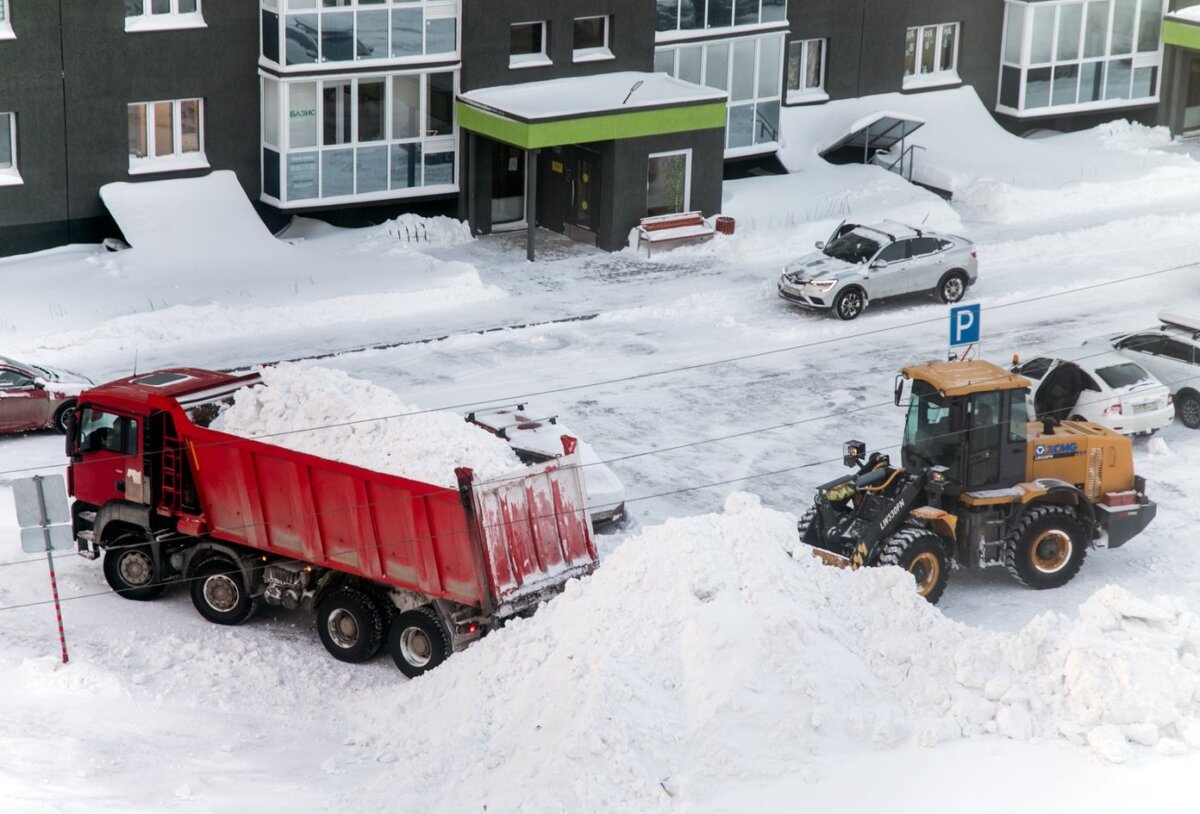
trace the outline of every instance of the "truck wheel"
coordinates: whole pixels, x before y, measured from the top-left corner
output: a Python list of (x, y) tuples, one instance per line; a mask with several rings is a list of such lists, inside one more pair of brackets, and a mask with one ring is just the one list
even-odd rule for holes
[(103, 569), (106, 580), (112, 589), (126, 599), (145, 601), (156, 599), (165, 591), (160, 575), (156, 573), (154, 559), (149, 545), (143, 542), (143, 536), (135, 534), (126, 534), (118, 537), (109, 545), (104, 558)]
[(198, 612), (208, 620), (217, 624), (236, 625), (246, 621), (257, 609), (257, 600), (249, 594), (239, 566), (222, 557), (204, 562), (189, 575), (192, 601)]
[(451, 655), (452, 649), (451, 639), (434, 610), (427, 606), (401, 613), (393, 622), (389, 634), (389, 648), (396, 665), (405, 676), (412, 678), (419, 676), (439, 665)]
[(346, 587), (333, 592), (320, 603), (317, 609), (316, 620), (319, 637), (329, 653), (341, 661), (353, 663), (366, 661), (378, 654), (384, 639), (384, 622), (378, 606), (366, 592), (352, 587)]
[(862, 290), (856, 287), (850, 287), (837, 296), (832, 307), (839, 318), (847, 321), (855, 319), (861, 313), (865, 306), (865, 300)]
[(1177, 394), (1175, 401), (1176, 411), (1182, 423), (1190, 429), (1200, 429), (1200, 398), (1193, 391), (1185, 391)]
[(912, 574), (916, 582), (918, 594), (932, 604), (936, 604), (945, 590), (948, 581), (950, 564), (941, 538), (933, 532), (922, 528), (905, 528), (897, 532), (886, 540), (878, 558), (878, 565), (892, 565), (901, 567)]
[(1079, 570), (1086, 556), (1087, 528), (1074, 511), (1059, 505), (1042, 505), (1029, 510), (1008, 534), (1005, 545), (1005, 564), (1010, 573), (1024, 585), (1037, 589), (1057, 588), (1069, 582)]

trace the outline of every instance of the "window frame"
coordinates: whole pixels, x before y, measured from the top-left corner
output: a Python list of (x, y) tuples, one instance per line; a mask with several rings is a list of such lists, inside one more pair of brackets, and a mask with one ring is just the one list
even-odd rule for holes
[[(799, 103), (829, 100), (829, 96), (825, 89), (825, 83), (827, 75), (828, 37), (789, 40), (787, 44), (787, 58), (785, 62), (785, 79), (790, 76), (790, 69), (792, 46), (799, 46), (797, 77), (799, 81), (799, 87), (792, 88), (789, 81), (785, 89), (785, 98), (787, 103)], [(809, 58), (814, 44), (820, 44), (820, 81), (814, 86), (805, 86)]]
[[(509, 69), (517, 69), (546, 66), (554, 64), (549, 55), (549, 21), (544, 20), (531, 20), (511, 23), (509, 27), (510, 36), (509, 53)], [(514, 29), (526, 26), (539, 26), (541, 31), (540, 42), (541, 48), (540, 52), (533, 52), (525, 54), (514, 54), (512, 50), (511, 38)]]
[[(1139, 50), (1146, 7), (1155, 2), (1165, 15), (1165, 0), (1136, 0), (1129, 35), (1131, 44), (1128, 51), (1114, 52), (1113, 45), (1116, 5), (1110, 0), (1042, 0), (1034, 4), (1023, 0), (1005, 0), (1000, 69), (997, 84), (996, 111), (1020, 118), (1034, 118), (1074, 113), (1155, 105), (1161, 102), (1164, 47), (1159, 13), (1158, 43), (1156, 50)], [(1060, 58), (1058, 52), (1061, 41), (1063, 9), (1069, 6), (1080, 6), (1079, 32), (1075, 56)], [(1087, 39), (1090, 7), (1102, 3), (1107, 5), (1101, 53), (1087, 56)], [(1034, 60), (1033, 46), (1039, 9), (1054, 12), (1049, 35), (1050, 61)], [(1109, 66), (1124, 62), (1128, 62), (1127, 96), (1110, 96)], [(1074, 102), (1054, 104), (1059, 70), (1073, 69)], [(1049, 72), (1045, 103), (1041, 103), (1040, 92), (1033, 107), (1029, 105), (1030, 73)], [(1150, 71), (1151, 95), (1134, 96), (1139, 72)], [(1081, 101), (1087, 76), (1085, 66), (1089, 67), (1098, 98)], [(1016, 82), (1016, 106), (1005, 103), (1006, 73)], [(1017, 9), (1022, 16), (1019, 22), (1019, 42), (1010, 42), (1010, 22)], [(1015, 62), (1008, 57), (1011, 49), (1017, 54)]]
[[(127, 103), (127, 115), (135, 107), (145, 108), (144, 126), (148, 156), (142, 157), (128, 156), (128, 175), (138, 175), (210, 168), (206, 153), (205, 123), (206, 118), (204, 97), (187, 97), (178, 99), (163, 99)], [(168, 155), (156, 155), (156, 129), (155, 121), (157, 105), (171, 103), (172, 117), (172, 152)], [(198, 149), (185, 151), (183, 147), (183, 105), (188, 102), (197, 102), (197, 131)]]
[[(909, 34), (915, 35), (914, 54), (914, 73), (910, 74), (905, 63), (902, 81), (902, 89), (911, 89), (943, 86), (962, 83), (957, 70), (961, 48), (962, 36), (962, 21), (935, 23), (906, 27), (906, 50)], [(935, 30), (934, 47), (935, 70), (927, 72), (921, 72), (921, 47), (926, 31), (931, 29)], [(953, 50), (950, 67), (940, 67), (944, 40), (947, 30), (954, 30)]]
[[(680, 155), (685, 156), (685, 170), (683, 204), (679, 212), (683, 213), (691, 211), (691, 202), (690, 198), (693, 162), (693, 152), (691, 148), (672, 150), (647, 154), (646, 212), (649, 217), (649, 198), (650, 176), (649, 170), (650, 164), (654, 159), (668, 158)], [(677, 213), (662, 213), (666, 214), (679, 214)]]
[(12, 27), (11, 18), (11, 10), (9, 7), (9, 0), (0, 0), (0, 40), (16, 39), (16, 35)]
[[(611, 15), (590, 15), (573, 18), (573, 40), (572, 61), (576, 63), (614, 59), (615, 57), (611, 49), (611, 33), (612, 19)], [(603, 42), (601, 46), (592, 46), (580, 49), (574, 41), (575, 32), (574, 25), (582, 21), (598, 19), (603, 21)]]
[(152, 0), (142, 0), (143, 5), (141, 13), (131, 15), (127, 13), (124, 19), (124, 30), (129, 33), (153, 32), (158, 31), (207, 28), (203, 15), (203, 0), (194, 0), (196, 7), (194, 11), (186, 12), (179, 12), (179, 0), (168, 0), (171, 10), (167, 12), (153, 12), (152, 7)]
[(14, 186), (24, 184), (19, 171), (18, 138), (18, 118), (16, 110), (0, 112), (0, 118), (8, 117), (9, 125), (9, 143), (11, 159), (11, 167), (0, 168), (0, 186)]
[[(658, 3), (655, 4), (655, 42), (661, 44), (671, 43), (698, 37), (730, 36), (771, 31), (782, 28), (786, 29), (788, 25), (788, 2), (770, 2), (770, 0), (757, 0), (757, 13), (755, 22), (738, 22), (736, 15), (731, 12), (730, 25), (714, 26), (708, 25), (707, 0), (695, 0), (702, 7), (705, 25), (701, 27), (687, 28), (681, 27), (681, 18), (682, 0), (674, 0), (675, 9), (673, 17), (675, 24), (673, 28), (659, 29), (657, 24)], [(771, 20), (763, 20), (764, 3), (780, 8), (777, 19)]]

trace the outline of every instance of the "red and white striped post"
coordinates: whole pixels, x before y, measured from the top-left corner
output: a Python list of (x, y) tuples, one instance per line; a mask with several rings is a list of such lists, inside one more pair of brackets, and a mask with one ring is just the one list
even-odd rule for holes
[(42, 484), (42, 476), (34, 476), (41, 518), (45, 551), (47, 557), (51, 584), (61, 648), (62, 663), (67, 664), (69, 660), (55, 571), (52, 553), (51, 533), (49, 529), (49, 521)]

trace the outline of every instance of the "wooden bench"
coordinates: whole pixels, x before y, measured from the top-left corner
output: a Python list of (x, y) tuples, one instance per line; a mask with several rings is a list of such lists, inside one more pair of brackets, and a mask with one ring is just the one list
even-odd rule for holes
[(689, 212), (649, 217), (641, 219), (638, 228), (638, 252), (645, 244), (648, 258), (655, 247), (668, 249), (683, 245), (691, 245), (703, 242), (712, 238), (716, 231), (714, 225), (703, 217), (700, 211)]

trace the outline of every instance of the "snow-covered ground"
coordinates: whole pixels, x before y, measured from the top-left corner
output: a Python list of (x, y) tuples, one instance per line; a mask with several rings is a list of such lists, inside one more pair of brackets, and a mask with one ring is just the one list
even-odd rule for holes
[[(179, 590), (147, 606), (109, 594), (98, 565), (62, 553), (56, 560), (71, 662), (60, 666), (45, 559), (19, 552), (9, 487), (0, 484), (0, 811), (218, 810), (252, 804), (262, 810), (607, 811), (852, 810), (927, 811), (931, 802), (968, 801), (973, 811), (1187, 809), (1200, 752), (1200, 553), (1191, 544), (1200, 516), (1195, 470), (1200, 438), (1178, 424), (1135, 446), (1136, 464), (1161, 508), (1149, 530), (1118, 550), (1092, 552), (1077, 579), (1056, 592), (1029, 592), (1002, 572), (956, 573), (937, 610), (915, 601), (899, 572), (840, 572), (786, 557), (789, 518), (809, 503), (812, 487), (840, 473), (840, 442), (853, 436), (885, 449), (900, 439), (901, 411), (890, 405), (893, 374), (903, 364), (946, 354), (946, 308), (922, 296), (872, 307), (854, 324), (797, 312), (774, 294), (777, 270), (846, 218), (915, 220), (977, 240), (985, 354), (998, 361), (1150, 324), (1161, 305), (1200, 299), (1200, 151), (1141, 125), (1115, 124), (1068, 136), (1022, 140), (998, 130), (969, 91), (951, 91), (786, 110), (784, 158), (796, 174), (726, 183), (725, 212), (738, 218), (736, 235), (653, 258), (602, 254), (541, 232), (538, 264), (526, 264), (519, 234), (474, 240), (454, 223), (407, 218), (355, 232), (299, 221), (278, 240), (170, 243), (156, 227), (124, 253), (83, 246), (1, 261), (0, 354), (73, 368), (98, 380), (170, 364), (229, 367), (305, 357), (392, 390), (400, 404), (453, 409), (529, 398), (540, 414), (560, 413), (625, 480), (632, 521), (598, 572), (532, 617), (487, 638), (424, 678), (407, 683), (387, 659), (351, 666), (329, 659), (305, 615), (267, 608), (242, 628), (206, 624)], [(876, 167), (825, 165), (814, 154), (873, 109), (921, 116), (917, 177), (956, 193), (952, 205)], [(0, 439), (0, 480), (62, 469), (61, 436), (37, 433)], [(325, 403), (304, 406), (303, 419), (320, 419)]]

